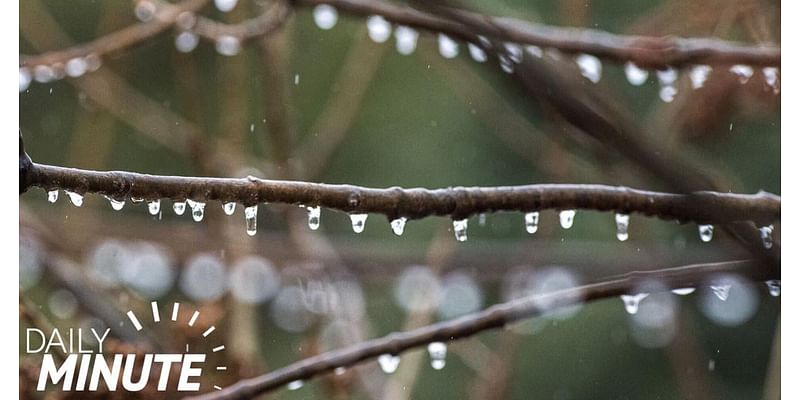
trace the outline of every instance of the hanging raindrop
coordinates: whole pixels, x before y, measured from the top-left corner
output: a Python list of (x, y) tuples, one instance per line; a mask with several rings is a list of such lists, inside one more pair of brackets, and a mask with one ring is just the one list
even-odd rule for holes
[(150, 214), (151, 215), (155, 215), (159, 214), (160, 210), (160, 199), (156, 199), (149, 202), (148, 203), (148, 210)]
[(625, 309), (627, 313), (631, 314), (636, 314), (638, 311), (640, 302), (650, 294), (647, 293), (641, 293), (633, 295), (621, 295), (620, 297), (624, 304)]
[(728, 299), (732, 285), (730, 284), (724, 284), (722, 285), (711, 285), (710, 287), (715, 296), (724, 302)]
[(499, 63), (502, 71), (508, 74), (512, 74), (514, 70), (514, 65), (509, 57), (503, 54), (499, 54), (498, 57)]
[(223, 12), (228, 12), (234, 9), (238, 2), (238, 0), (214, 0), (215, 7), (219, 10)]
[(436, 370), (440, 370), (444, 368), (446, 364), (447, 346), (444, 342), (433, 342), (428, 345), (427, 349), (431, 360), (431, 364), (432, 368)]
[(391, 24), (383, 17), (379, 15), (372, 15), (367, 17), (366, 21), (368, 32), (370, 39), (377, 43), (382, 43), (388, 40), (391, 35)]
[(192, 217), (195, 222), (199, 222), (203, 220), (204, 212), (205, 203), (201, 202), (196, 202), (192, 200), (188, 199), (186, 201), (192, 212)]
[(304, 381), (300, 380), (296, 380), (287, 384), (287, 389), (290, 391), (294, 391), (299, 389), (303, 387), (304, 385)]
[(236, 202), (227, 202), (222, 205), (223, 210), (226, 215), (233, 215), (235, 211), (236, 207)]
[(319, 206), (314, 207), (306, 207), (308, 215), (308, 225), (311, 230), (316, 230), (320, 227), (321, 210)]
[(49, 192), (48, 190), (47, 196), (48, 202), (53, 203), (55, 203), (57, 200), (59, 195), (59, 191), (57, 190), (50, 190)]
[(87, 70), (87, 64), (85, 60), (81, 57), (71, 58), (66, 64), (65, 67), (65, 71), (68, 76), (73, 77), (79, 77), (83, 75)]
[(626, 214), (621, 214), (617, 213), (615, 216), (616, 230), (617, 228), (616, 236), (619, 241), (626, 241), (629, 236), (628, 231), (630, 216)]
[(141, 0), (136, 3), (134, 10), (135, 15), (140, 21), (145, 22), (152, 20), (155, 15), (156, 11), (156, 5), (150, 1), (146, 0)]
[(779, 74), (778, 68), (772, 67), (766, 67), (762, 69), (762, 73), (764, 77), (766, 84), (773, 89), (773, 93), (777, 94), (780, 91), (778, 81), (778, 72)]
[(245, 207), (244, 214), (245, 212), (246, 227), (246, 231), (249, 236), (255, 236), (257, 229), (257, 218), (258, 206), (256, 205)]
[(729, 71), (738, 77), (740, 84), (746, 84), (754, 73), (753, 68), (747, 65), (736, 64), (730, 67)]
[(189, 53), (195, 49), (199, 43), (199, 39), (198, 35), (188, 31), (184, 31), (179, 33), (175, 38), (175, 46), (178, 51), (182, 53)]
[(510, 42), (504, 43), (504, 47), (511, 61), (518, 64), (522, 62), (523, 54), (522, 47), (518, 44)]
[(695, 292), (696, 288), (690, 287), (688, 288), (681, 288), (673, 289), (671, 292), (677, 295), (685, 296)]
[(712, 70), (711, 66), (705, 65), (697, 65), (690, 70), (689, 75), (693, 90), (694, 89), (698, 89), (703, 87), (706, 81)]
[(576, 210), (564, 210), (559, 213), (560, 224), (563, 229), (568, 229), (572, 227), (574, 222), (574, 218), (576, 214)]
[(773, 225), (770, 225), (759, 228), (760, 235), (762, 242), (763, 246), (767, 249), (773, 248), (773, 231), (774, 229)]
[(28, 89), (33, 78), (29, 69), (25, 68), (19, 68), (19, 93), (23, 92)]
[(313, 12), (313, 18), (316, 24), (320, 29), (327, 30), (332, 29), (336, 25), (338, 18), (338, 12), (333, 6), (326, 4), (321, 4), (314, 7)]
[(646, 82), (649, 75), (648, 71), (640, 68), (632, 62), (627, 62), (624, 67), (625, 76), (630, 84), (634, 86), (640, 86)]
[(64, 190), (65, 194), (67, 194), (72, 204), (77, 207), (81, 207), (83, 203), (84, 196), (81, 194), (69, 191), (68, 190)]
[(364, 231), (365, 227), (365, 222), (369, 214), (350, 214), (352, 228), (355, 233), (360, 233)]
[(527, 233), (532, 234), (536, 233), (538, 230), (539, 212), (530, 212), (525, 214), (524, 218), (525, 222), (525, 228)]
[(702, 242), (709, 242), (712, 240), (713, 236), (714, 226), (712, 225), (698, 225), (698, 229), (700, 238)]
[(218, 53), (225, 56), (235, 56), (240, 52), (241, 48), (241, 43), (239, 39), (233, 36), (229, 35), (223, 35), (216, 39), (215, 47)]
[(459, 220), (453, 220), (453, 227), (456, 240), (460, 242), (465, 242), (467, 239), (468, 219), (463, 219)]
[(781, 280), (769, 280), (765, 282), (765, 283), (771, 296), (776, 297), (780, 296), (781, 290)]
[(176, 215), (180, 216), (184, 214), (186, 209), (186, 202), (184, 201), (182, 202), (175, 202), (173, 205), (173, 211), (174, 211)]
[(395, 372), (399, 366), (400, 360), (399, 356), (388, 354), (384, 354), (379, 356), (377, 360), (383, 372), (387, 374), (391, 374)]
[(392, 230), (395, 235), (400, 236), (403, 234), (406, 222), (407, 222), (407, 218), (403, 217), (401, 217), (391, 221), (390, 223)]
[(485, 226), (486, 222), (486, 214), (484, 213), (480, 213), (478, 216), (478, 222), (481, 227)]
[(447, 59), (451, 59), (454, 58), (458, 55), (459, 51), (457, 42), (456, 42), (446, 35), (439, 32), (438, 37), (438, 49), (441, 56)]
[(477, 45), (471, 43), (467, 43), (468, 50), (470, 55), (473, 60), (477, 62), (482, 63), (487, 61), (487, 56), (484, 50)]
[(595, 56), (587, 54), (581, 54), (574, 58), (583, 76), (592, 82), (597, 84), (600, 80), (602, 75), (602, 62)]
[(676, 94), (677, 94), (677, 90), (675, 83), (678, 77), (678, 71), (671, 67), (664, 70), (657, 70), (656, 73), (658, 79), (661, 87), (659, 92), (659, 96), (662, 101), (669, 103), (673, 101)]
[(410, 55), (415, 51), (419, 35), (418, 31), (406, 26), (400, 25), (395, 30), (394, 34), (396, 41), (396, 48), (399, 54), (404, 55)]

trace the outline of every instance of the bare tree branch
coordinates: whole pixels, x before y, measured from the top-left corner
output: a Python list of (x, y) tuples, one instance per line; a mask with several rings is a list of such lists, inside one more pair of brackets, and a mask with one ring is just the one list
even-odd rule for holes
[(536, 306), (546, 302), (561, 307), (578, 303), (617, 296), (635, 291), (637, 286), (646, 281), (656, 280), (668, 288), (688, 287), (706, 284), (708, 279), (719, 273), (732, 273), (741, 274), (755, 280), (780, 279), (772, 272), (753, 260), (736, 261), (693, 265), (643, 272), (632, 272), (618, 277), (592, 284), (540, 295), (535, 295), (492, 306), (480, 312), (406, 332), (398, 332), (349, 347), (312, 357), (260, 376), (243, 380), (222, 390), (195, 397), (196, 400), (250, 399), (282, 387), (290, 382), (309, 379), (340, 367), (348, 367), (385, 354), (396, 355), (437, 341), (446, 342), (466, 338), (487, 330), (500, 328), (516, 321), (537, 316), (548, 310), (542, 310)]

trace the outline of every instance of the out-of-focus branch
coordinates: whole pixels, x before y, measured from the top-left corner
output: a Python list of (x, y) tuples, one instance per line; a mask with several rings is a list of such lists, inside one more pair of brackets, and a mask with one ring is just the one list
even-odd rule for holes
[(763, 268), (758, 262), (747, 260), (706, 264), (700, 264), (643, 272), (632, 272), (618, 278), (587, 285), (544, 294), (531, 296), (495, 305), (480, 312), (406, 332), (400, 332), (345, 348), (315, 356), (261, 376), (243, 380), (222, 390), (195, 397), (198, 400), (249, 399), (280, 388), (293, 381), (306, 380), (341, 367), (348, 367), (385, 354), (397, 355), (406, 351), (439, 341), (446, 342), (466, 338), (484, 331), (500, 328), (516, 321), (541, 315), (542, 311), (537, 305), (545, 302), (559, 307), (626, 294), (634, 290), (643, 281), (657, 280), (668, 288), (688, 287), (702, 284), (713, 275), (721, 273), (732, 273), (741, 274), (755, 280), (763, 280), (776, 278), (769, 269)]

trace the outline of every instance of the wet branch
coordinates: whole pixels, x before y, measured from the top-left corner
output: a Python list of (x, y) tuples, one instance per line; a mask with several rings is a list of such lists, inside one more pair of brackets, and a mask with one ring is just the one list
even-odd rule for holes
[(701, 191), (685, 194), (666, 193), (603, 185), (581, 184), (542, 184), (496, 187), (456, 187), (436, 189), (390, 187), (382, 189), (346, 185), (260, 179), (255, 177), (239, 178), (221, 178), (160, 176), (118, 171), (101, 172), (31, 163), (27, 170), (19, 172), (24, 189), (34, 186), (47, 190), (63, 189), (81, 194), (96, 193), (118, 199), (133, 198), (233, 202), (248, 206), (260, 203), (282, 203), (324, 207), (350, 213), (377, 213), (386, 215), (389, 219), (400, 218), (417, 219), (435, 215), (461, 219), (475, 214), (505, 211), (529, 212), (550, 209), (560, 210), (579, 209), (625, 213), (638, 213), (668, 220), (689, 221), (700, 223), (726, 223), (750, 221), (765, 225), (780, 219), (780, 196), (764, 192), (750, 195)]
[(276, 390), (293, 381), (306, 380), (341, 367), (349, 367), (384, 354), (397, 354), (438, 341), (445, 342), (466, 338), (487, 330), (501, 328), (517, 321), (542, 315), (543, 310), (537, 308), (537, 304), (552, 304), (557, 307), (617, 296), (635, 291), (637, 286), (646, 281), (656, 280), (668, 288), (692, 287), (705, 284), (715, 275), (721, 273), (737, 273), (758, 281), (781, 278), (754, 260), (736, 261), (693, 265), (650, 271), (633, 272), (614, 278), (587, 285), (545, 294), (526, 297), (492, 306), (480, 312), (406, 332), (399, 332), (341, 349), (321, 354), (254, 378), (242, 380), (235, 384), (222, 390), (195, 397), (196, 400), (250, 399), (262, 394)]

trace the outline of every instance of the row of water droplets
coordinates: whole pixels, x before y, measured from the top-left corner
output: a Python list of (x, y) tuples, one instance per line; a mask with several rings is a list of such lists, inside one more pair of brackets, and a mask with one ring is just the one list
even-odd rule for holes
[[(201, 222), (204, 216), (205, 203), (188, 199), (173, 203), (173, 211), (179, 216), (183, 215), (188, 205), (194, 221)], [(615, 213), (616, 236), (619, 241), (626, 241), (629, 237), (630, 216), (627, 214)], [(258, 205), (245, 206), (246, 231), (251, 237), (257, 233), (257, 221)], [(454, 219), (452, 223), (454, 235), (458, 242), (467, 242), (468, 218)], [(321, 220), (321, 208), (317, 206), (311, 206), (299, 205), (307, 211), (309, 228), (316, 231), (319, 227)], [(527, 233), (532, 234), (537, 233), (540, 216), (539, 212), (529, 212), (524, 214), (524, 225)], [(356, 233), (362, 233), (365, 228), (368, 214), (364, 213), (349, 213), (352, 230)], [(576, 214), (576, 210), (560, 210), (559, 215), (560, 226), (564, 229), (570, 229), (573, 225)], [(759, 228), (763, 246), (768, 249), (773, 246), (773, 224)], [(390, 220), (390, 226), (394, 234), (401, 236), (404, 232), (408, 220), (405, 216)], [(713, 239), (714, 226), (709, 224), (699, 224), (698, 228), (699, 236), (702, 242), (709, 242)], [(83, 203), (83, 195), (75, 192), (64, 190), (73, 205), (80, 207)], [(148, 210), (151, 215), (159, 215), (161, 208), (159, 199), (148, 201)], [(105, 196), (113, 209), (119, 211), (124, 207), (126, 201)], [(226, 215), (233, 215), (236, 208), (236, 202), (225, 202), (221, 205)], [(50, 203), (57, 202), (59, 190), (51, 190), (46, 194)], [(134, 204), (145, 200), (132, 198)], [(485, 215), (481, 215), (481, 220), (485, 222)]]
[(57, 62), (50, 65), (46, 65), (42, 64), (31, 67), (25, 66), (19, 67), (19, 93), (23, 92), (27, 90), (32, 82), (47, 83), (59, 80), (66, 77), (77, 78), (82, 76), (86, 73), (98, 70), (102, 66), (102, 61), (99, 55), (92, 53), (85, 56), (80, 56), (72, 58), (65, 63)]

